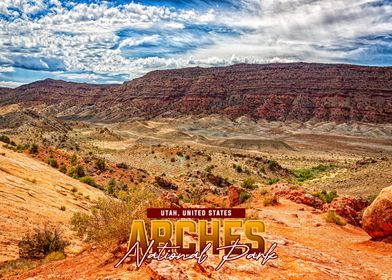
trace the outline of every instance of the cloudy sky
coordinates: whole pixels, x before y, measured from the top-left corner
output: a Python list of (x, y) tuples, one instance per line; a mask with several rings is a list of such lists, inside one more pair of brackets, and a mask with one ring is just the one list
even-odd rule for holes
[(347, 63), (370, 65), (392, 65), (392, 0), (379, 1), (347, 0), (223, 0), (219, 1), (205, 0), (132, 1), (118, 0), (113, 1), (85, 0), (64, 1), (56, 0), (0, 0), (0, 85), (13, 87), (40, 79), (51, 78), (90, 83), (118, 83), (138, 77), (152, 70), (198, 66), (220, 66), (241, 63), (259, 63), (303, 61), (310, 62)]

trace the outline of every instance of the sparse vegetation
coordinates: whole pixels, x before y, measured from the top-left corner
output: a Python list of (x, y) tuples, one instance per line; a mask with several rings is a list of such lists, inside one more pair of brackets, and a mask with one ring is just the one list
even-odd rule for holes
[(96, 187), (96, 185), (95, 181), (92, 177), (88, 176), (83, 176), (85, 177), (81, 177), (79, 180), (83, 183), (87, 184), (91, 186)]
[(266, 180), (266, 184), (268, 185), (272, 185), (278, 182), (279, 182), (280, 179), (278, 178), (269, 178)]
[(10, 144), (11, 141), (9, 137), (4, 135), (1, 135), (0, 137), (0, 141), (7, 144)]
[(65, 255), (63, 252), (55, 251), (57, 252), (53, 252), (47, 255), (44, 260), (44, 263), (48, 263), (53, 261), (57, 261), (60, 260), (65, 259), (66, 256)]
[(36, 230), (34, 234), (25, 236), (18, 244), (19, 250), (19, 254), (20, 258), (31, 258), (35, 259), (44, 258), (48, 255), (53, 252), (60, 252), (64, 253), (64, 250), (67, 244), (62, 238), (57, 229), (51, 230), (46, 227), (45, 228)]
[(52, 167), (54, 168), (58, 168), (58, 165), (57, 160), (51, 157), (47, 159), (47, 163)]
[(67, 172), (69, 176), (70, 176), (77, 179), (85, 176), (85, 172), (83, 166), (79, 165), (78, 166), (69, 168)]
[(72, 166), (77, 165), (77, 158), (76, 154), (73, 154), (71, 157), (71, 164)]
[(118, 163), (115, 165), (119, 168), (124, 169), (128, 169), (128, 167), (126, 163), (122, 162), (123, 163)]
[(369, 206), (372, 202), (373, 204), (373, 202), (377, 197), (377, 195), (369, 195), (367, 198), (367, 199)]
[(34, 143), (35, 144), (32, 144), (29, 150), (30, 154), (37, 154), (39, 149), (39, 146), (38, 145)]
[(331, 203), (334, 198), (338, 197), (337, 192), (335, 191), (330, 191), (328, 192), (324, 190), (320, 192), (314, 192), (312, 195), (319, 198), (325, 203)]
[(264, 198), (263, 201), (264, 206), (273, 206), (279, 204), (278, 197), (274, 194), (272, 195), (270, 195)]
[(269, 169), (274, 170), (275, 170), (277, 166), (277, 162), (274, 160), (270, 160), (269, 159), (268, 164)]
[(241, 173), (243, 170), (241, 166), (240, 165), (236, 165), (234, 164), (233, 166), (237, 173)]
[(66, 209), (66, 207), (65, 206), (61, 206), (60, 209), (61, 211), (65, 211)]
[(332, 210), (330, 210), (327, 215), (326, 218), (326, 222), (330, 223), (334, 223), (341, 226), (345, 226), (347, 223), (340, 215), (336, 214), (336, 212)]
[(152, 207), (165, 207), (164, 203), (156, 197), (153, 193), (146, 190), (133, 190), (132, 192), (124, 196), (121, 200), (110, 198), (99, 200), (93, 208), (90, 216), (83, 213), (75, 213), (71, 220), (71, 225), (78, 235), (86, 238), (91, 241), (108, 242), (125, 242), (129, 238), (130, 228), (130, 221), (137, 219), (142, 219), (146, 221), (147, 230), (149, 230), (149, 220), (146, 215), (146, 209)]
[(59, 169), (59, 171), (65, 174), (67, 173), (67, 169), (64, 163), (61, 163)]
[(95, 166), (98, 170), (102, 171), (102, 172), (106, 170), (106, 166), (105, 159), (101, 158), (97, 159), (95, 161)]
[(250, 199), (251, 198), (251, 194), (245, 191), (242, 191), (240, 194), (239, 198), (239, 202), (242, 203), (243, 203)]
[(255, 184), (255, 180), (251, 178), (249, 178), (245, 179), (241, 184), (241, 187), (247, 189), (252, 190), (257, 188), (257, 185)]
[(294, 171), (296, 178), (299, 182), (302, 182), (316, 178), (319, 173), (325, 172), (331, 169), (336, 167), (336, 166), (332, 164), (328, 165), (323, 165), (321, 164), (314, 167), (298, 169)]
[(207, 165), (205, 168), (205, 172), (210, 173), (211, 173), (212, 169), (214, 169), (214, 165)]

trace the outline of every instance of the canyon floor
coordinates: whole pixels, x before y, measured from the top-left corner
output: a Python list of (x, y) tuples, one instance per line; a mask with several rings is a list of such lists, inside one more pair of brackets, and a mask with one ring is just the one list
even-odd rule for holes
[[(359, 227), (349, 224), (342, 226), (326, 222), (326, 212), (279, 197), (279, 205), (264, 206), (263, 200), (267, 194), (273, 194), (284, 188), (303, 189), (309, 192), (336, 191), (339, 197), (350, 196), (368, 199), (375, 196), (384, 188), (392, 185), (392, 125), (316, 123), (254, 121), (244, 117), (233, 120), (213, 115), (208, 117), (160, 118), (107, 124), (76, 121), (68, 121), (69, 131), (65, 133), (66, 140), (77, 145), (79, 150), (51, 147), (50, 143), (55, 143), (53, 134), (46, 135), (46, 145), (40, 143), (41, 148), (37, 156), (0, 147), (0, 229), (0, 263), (18, 258), (17, 242), (34, 227), (48, 223), (59, 225), (70, 243), (66, 259), (19, 270), (0, 270), (0, 277), (17, 279), (276, 279), (390, 279), (392, 272), (392, 243), (372, 241), (369, 235)], [(112, 268), (122, 253), (117, 247), (105, 248), (84, 242), (72, 232), (69, 223), (72, 214), (78, 211), (88, 212), (91, 205), (100, 198), (106, 196), (105, 192), (76, 180), (51, 167), (45, 161), (49, 150), (59, 162), (66, 158), (63, 154), (103, 158), (114, 165), (109, 173), (90, 172), (97, 182), (107, 185), (110, 179), (122, 180), (132, 187), (156, 188), (152, 183), (156, 177), (164, 178), (177, 186), (174, 194), (187, 198), (186, 205), (198, 204), (215, 207), (229, 206), (227, 196), (221, 187), (214, 188), (195, 204), (189, 191), (195, 185), (213, 186), (204, 180), (212, 174), (221, 181), (239, 187), (247, 179), (252, 179), (257, 188), (249, 192), (252, 198), (238, 206), (247, 208), (247, 215), (264, 220), (267, 227), (265, 238), (268, 244), (277, 243), (278, 259), (270, 261), (263, 267), (257, 262), (241, 260), (229, 264), (219, 271), (213, 271), (218, 258), (212, 256), (203, 267), (190, 262), (150, 262), (137, 271), (131, 262), (117, 269)], [(30, 139), (34, 142), (37, 138), (30, 130), (25, 133), (7, 133), (17, 143)], [(127, 173), (115, 167), (118, 162), (130, 167)], [(305, 179), (297, 174), (308, 174)], [(86, 170), (91, 169), (86, 162)]]

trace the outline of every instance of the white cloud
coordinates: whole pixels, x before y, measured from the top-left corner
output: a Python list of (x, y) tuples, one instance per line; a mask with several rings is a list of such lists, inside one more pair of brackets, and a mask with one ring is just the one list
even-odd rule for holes
[[(11, 20), (0, 19), (0, 65), (32, 69), (70, 72), (63, 77), (70, 79), (105, 80), (110, 75), (120, 74), (124, 77), (132, 78), (156, 69), (186, 67), (199, 65), (204, 66), (227, 65), (238, 63), (290, 62), (295, 61), (340, 62), (363, 55), (370, 48), (376, 45), (391, 49), (392, 45), (390, 41), (364, 39), (365, 37), (375, 35), (386, 35), (392, 33), (392, 5), (370, 5), (378, 1), (352, 0), (241, 0), (243, 10), (212, 10), (198, 11), (193, 9), (183, 10), (158, 6), (148, 6), (132, 2), (125, 5), (115, 6), (103, 2), (99, 4), (74, 4), (72, 8), (63, 7), (58, 0), (43, 1), (13, 0), (5, 0), (0, 3), (0, 13), (9, 15)], [(160, 45), (156, 52), (165, 51), (168, 47), (169, 42), (171, 50), (178, 47), (178, 54), (174, 51), (165, 57), (152, 53), (149, 58), (142, 55), (135, 57), (125, 56), (124, 52), (146, 44)], [(234, 32), (220, 33), (213, 30), (199, 33), (197, 29), (207, 25), (220, 26)], [(23, 15), (11, 15), (9, 8), (18, 8)], [(125, 29), (130, 29), (134, 32), (125, 37), (118, 32)], [(40, 11), (46, 11), (38, 19), (31, 16)], [(51, 6), (50, 10), (46, 12), (48, 2)], [(86, 72), (96, 74), (72, 74)], [(171, 33), (165, 37), (162, 32)], [(190, 25), (195, 27), (187, 32)]]
[(15, 82), (11, 81), (0, 81), (0, 87), (1, 87), (15, 88), (20, 86), (24, 83)]

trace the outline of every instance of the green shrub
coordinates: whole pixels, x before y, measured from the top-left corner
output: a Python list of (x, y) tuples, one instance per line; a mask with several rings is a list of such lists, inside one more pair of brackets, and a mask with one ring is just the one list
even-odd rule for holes
[(146, 227), (149, 231), (149, 220), (146, 215), (147, 211), (147, 208), (163, 208), (168, 206), (153, 193), (152, 191), (136, 189), (135, 190), (122, 198), (122, 200), (112, 198), (100, 199), (93, 208), (90, 215), (83, 213), (75, 213), (71, 220), (72, 229), (81, 237), (85, 237), (89, 240), (102, 242), (103, 245), (112, 243), (113, 242), (124, 242), (128, 240), (130, 232), (130, 222), (137, 219), (146, 221)]
[(106, 169), (106, 166), (105, 159), (99, 158), (100, 159), (96, 159), (95, 162), (95, 166), (98, 170), (103, 171), (107, 170)]
[(116, 186), (117, 184), (115, 179), (113, 177), (109, 182), (107, 188), (108, 193), (111, 195), (113, 195), (114, 194), (116, 190)]
[(59, 171), (65, 174), (67, 173), (67, 169), (64, 163), (61, 163), (59, 169)]
[(123, 163), (118, 163), (115, 165), (119, 168), (124, 169), (128, 169), (128, 167), (126, 163), (122, 162)]
[(72, 177), (77, 179), (78, 178), (83, 177), (85, 176), (85, 172), (83, 166), (79, 165), (78, 166), (69, 168), (68, 171), (68, 175)]
[(0, 141), (6, 143), (6, 144), (10, 144), (11, 141), (9, 137), (4, 135), (1, 135), (0, 137)]
[(249, 178), (245, 179), (241, 184), (242, 189), (243, 188), (252, 190), (257, 188), (257, 185), (255, 184), (255, 180), (251, 178)]
[(57, 230), (50, 230), (46, 227), (43, 229), (38, 229), (34, 234), (25, 236), (18, 244), (19, 250), (19, 254), (20, 258), (43, 258), (53, 252), (60, 252), (64, 253), (64, 249), (67, 244), (62, 238)]
[(87, 184), (91, 186), (96, 187), (96, 185), (95, 181), (92, 177), (88, 176), (83, 176), (85, 177), (81, 177), (79, 180), (83, 183)]
[(243, 191), (242, 193), (241, 191), (239, 198), (239, 202), (242, 203), (246, 202), (247, 200), (251, 198), (251, 194), (245, 191)]
[(47, 162), (51, 167), (56, 168), (58, 167), (58, 163), (57, 163), (56, 159), (50, 157), (50, 158), (47, 159)]
[(241, 166), (239, 165), (235, 165), (235, 168), (236, 172), (241, 173), (243, 170)]
[(39, 149), (39, 146), (38, 145), (34, 143), (35, 144), (32, 144), (29, 150), (30, 154), (37, 154)]
[(263, 201), (264, 206), (273, 206), (279, 204), (278, 197), (274, 194), (275, 195), (270, 195), (264, 198)]
[(303, 182), (307, 180), (309, 180), (315, 178), (316, 175), (315, 174), (311, 169), (299, 169), (294, 172), (294, 173), (298, 181)]
[(71, 158), (71, 165), (73, 166), (77, 164), (77, 158), (76, 154), (73, 154)]
[(274, 170), (275, 170), (277, 166), (277, 162), (274, 160), (270, 160), (269, 159), (268, 164), (269, 169)]
[(57, 261), (60, 260), (65, 259), (66, 256), (65, 255), (63, 252), (61, 252), (55, 251), (57, 252), (53, 252), (47, 255), (44, 260), (44, 263), (48, 263), (53, 261)]
[(334, 198), (338, 197), (338, 196), (336, 191), (330, 191), (328, 192), (324, 190), (320, 192), (317, 192), (313, 193), (313, 196), (320, 198), (324, 203), (331, 203)]
[(369, 195), (367, 198), (368, 205), (369, 205), (376, 199), (378, 195)]
[(207, 167), (206, 165), (205, 172), (210, 173), (211, 173), (212, 169), (214, 169), (214, 165), (208, 165)]
[(336, 212), (332, 210), (329, 210), (329, 211), (326, 218), (326, 222), (330, 223), (334, 223), (341, 226), (345, 226), (347, 223), (340, 215), (336, 214)]
[(266, 180), (266, 184), (268, 185), (271, 185), (276, 183), (279, 182), (280, 179), (278, 178), (269, 178)]

